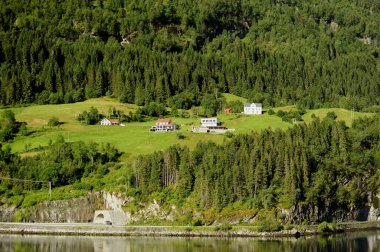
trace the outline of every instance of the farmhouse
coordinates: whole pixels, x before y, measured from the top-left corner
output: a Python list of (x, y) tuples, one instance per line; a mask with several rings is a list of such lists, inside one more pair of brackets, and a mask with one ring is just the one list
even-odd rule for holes
[(227, 132), (228, 131), (235, 131), (235, 129), (229, 129), (223, 126), (221, 126), (221, 123), (219, 119), (215, 118), (202, 118), (201, 121), (201, 125), (203, 126), (193, 126), (192, 128), (192, 132), (197, 133), (207, 133), (222, 134)]
[(151, 132), (162, 132), (173, 131), (178, 130), (178, 128), (177, 124), (172, 121), (170, 120), (172, 119), (163, 118), (162, 119), (158, 119), (155, 124), (150, 129)]
[(252, 115), (258, 115), (262, 114), (262, 104), (260, 103), (245, 103), (244, 105), (244, 109), (243, 113), (245, 114)]
[(100, 121), (100, 125), (106, 126), (115, 125), (120, 125), (120, 120), (116, 118), (104, 118)]
[(219, 119), (215, 118), (202, 118), (201, 121), (201, 125), (204, 127), (216, 127), (221, 125), (221, 123)]

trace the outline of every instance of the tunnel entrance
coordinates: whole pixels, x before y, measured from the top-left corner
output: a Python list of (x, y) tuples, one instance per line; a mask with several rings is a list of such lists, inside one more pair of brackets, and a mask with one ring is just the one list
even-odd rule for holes
[(96, 217), (95, 217), (93, 222), (96, 223), (103, 223), (101, 224), (105, 223), (105, 218), (103, 213), (99, 213), (101, 214), (97, 214)]

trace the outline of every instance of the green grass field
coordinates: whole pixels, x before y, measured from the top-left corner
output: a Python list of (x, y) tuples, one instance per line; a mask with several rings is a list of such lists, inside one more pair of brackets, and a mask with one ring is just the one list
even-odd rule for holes
[(226, 102), (229, 102), (237, 100), (242, 102), (243, 103), (247, 102), (247, 99), (242, 97), (237, 96), (232, 94), (227, 93), (223, 93), (223, 95), (226, 100)]
[[(47, 146), (51, 140), (53, 143), (60, 133), (68, 142), (79, 141), (92, 141), (97, 143), (108, 142), (120, 150), (125, 153), (124, 157), (129, 157), (138, 155), (151, 153), (155, 151), (164, 149), (174, 144), (186, 145), (192, 148), (200, 141), (205, 140), (210, 140), (220, 144), (227, 138), (223, 135), (199, 134), (190, 132), (192, 125), (200, 125), (200, 118), (173, 118), (171, 119), (181, 126), (180, 132), (185, 135), (185, 139), (178, 139), (177, 133), (173, 132), (165, 133), (153, 133), (149, 132), (149, 128), (154, 124), (155, 120), (139, 123), (126, 123), (125, 127), (117, 126), (88, 126), (80, 124), (76, 119), (77, 115), (93, 106), (97, 108), (101, 113), (107, 115), (110, 108), (114, 107), (127, 113), (136, 109), (136, 106), (131, 104), (122, 104), (113, 99), (107, 98), (97, 98), (78, 103), (71, 104), (51, 105), (35, 105), (27, 107), (13, 109), (17, 120), (27, 122), (30, 133), (28, 136), (19, 136), (10, 144), (12, 151), (21, 153), (35, 149), (39, 147)], [(270, 115), (266, 114), (260, 115), (253, 115), (249, 116), (241, 114), (219, 115), (218, 118), (222, 121), (224, 126), (236, 129), (236, 134), (262, 130), (267, 128), (278, 129), (276, 128), (285, 129), (293, 126), (289, 123), (283, 122), (280, 118), (275, 115)], [(350, 127), (351, 121), (351, 112), (343, 109), (320, 109), (308, 111), (303, 117), (305, 122), (310, 122), (312, 113), (322, 118), (330, 111), (334, 111), (338, 116), (338, 120), (344, 120)], [(50, 128), (46, 125), (52, 116), (57, 116), (64, 124), (57, 128)], [(244, 100), (243, 98), (227, 94), (225, 94), (227, 100), (240, 99)], [(274, 108), (275, 112), (280, 109), (288, 110), (294, 107)], [(371, 114), (355, 113), (355, 118), (362, 116)]]

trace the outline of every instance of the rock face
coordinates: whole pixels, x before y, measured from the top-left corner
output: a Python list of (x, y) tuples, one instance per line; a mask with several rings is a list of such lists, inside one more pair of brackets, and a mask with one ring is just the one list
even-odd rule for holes
[[(120, 194), (105, 192), (98, 192), (94, 193), (90, 193), (80, 198), (66, 200), (52, 201), (41, 203), (27, 209), (17, 209), (13, 207), (6, 207), (0, 208), (0, 222), (10, 222), (14, 221), (31, 222), (71, 223), (78, 223), (93, 222), (96, 216), (94, 215), (95, 211), (104, 210), (114, 213), (119, 217), (111, 218), (113, 223), (122, 225), (133, 221), (137, 222), (144, 221), (151, 219), (158, 219), (168, 221), (173, 221), (176, 216), (181, 216), (182, 210), (173, 206), (169, 209), (162, 208), (155, 199), (145, 204), (139, 205), (142, 207), (137, 211), (125, 212), (122, 208), (134, 199), (130, 197), (125, 197)], [(312, 208), (305, 206), (294, 206), (288, 209), (277, 209), (277, 213), (283, 215), (286, 221), (294, 223), (301, 223), (305, 220), (309, 220), (309, 223), (318, 223), (324, 221), (334, 221), (338, 222), (355, 220), (364, 221), (375, 221), (380, 220), (380, 195), (369, 197), (369, 203), (361, 208), (348, 210), (334, 211), (327, 206), (323, 209), (316, 206)], [(254, 216), (244, 221), (248, 222), (254, 221)]]
[(74, 199), (54, 201), (49, 201), (42, 203), (30, 208), (25, 211), (23, 221), (30, 222), (46, 222), (61, 223), (68, 222), (66, 223), (85, 222), (92, 222), (95, 210), (99, 209), (103, 206), (102, 201), (102, 197), (101, 193), (91, 193), (84, 197)]
[(8, 207), (6, 208), (0, 209), (0, 221), (3, 222), (12, 222), (14, 219), (14, 215), (16, 211), (15, 207)]
[(371, 200), (372, 204), (371, 203), (370, 208), (368, 214), (368, 221), (380, 221), (380, 194), (376, 194)]
[[(63, 223), (92, 222), (94, 218), (94, 214), (96, 210), (116, 210), (122, 212), (122, 206), (126, 199), (118, 195), (106, 192), (98, 192), (94, 193), (90, 193), (83, 197), (66, 200), (48, 201), (41, 203), (27, 209), (17, 209), (10, 207), (0, 209), (0, 222), (10, 222), (14, 221), (31, 222), (40, 222)], [(18, 218), (14, 217), (17, 215)]]
[(123, 211), (122, 208), (122, 206), (126, 204), (127, 202), (131, 200), (131, 198), (127, 197), (127, 198), (122, 196), (122, 195), (110, 193), (108, 192), (102, 192), (102, 194), (104, 202), (104, 207), (105, 209), (109, 209)]

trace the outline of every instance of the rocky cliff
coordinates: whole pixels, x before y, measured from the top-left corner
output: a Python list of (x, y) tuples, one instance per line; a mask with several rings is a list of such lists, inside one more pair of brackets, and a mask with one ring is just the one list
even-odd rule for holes
[[(120, 194), (105, 192), (97, 192), (95, 193), (90, 193), (83, 197), (74, 199), (43, 202), (27, 209), (17, 209), (13, 207), (0, 208), (0, 222), (22, 221), (23, 222), (46, 222), (59, 223), (92, 222), (94, 218), (94, 214), (96, 210), (116, 210), (122, 212), (124, 206), (134, 199)], [(334, 221), (338, 222), (359, 220), (360, 221), (375, 221), (380, 220), (380, 195), (376, 195), (370, 199), (368, 204), (359, 209), (352, 209), (352, 211), (331, 211), (327, 208), (322, 209), (317, 207), (311, 208), (295, 206), (289, 209), (277, 209), (277, 214), (285, 215), (285, 220), (294, 223), (299, 223), (307, 219), (311, 223), (318, 223), (324, 221)], [(157, 219), (165, 221), (173, 221), (177, 217), (183, 215), (182, 210), (178, 209), (174, 206), (168, 209), (164, 209), (158, 204), (156, 200), (142, 205), (138, 211), (128, 211), (125, 213), (129, 221), (138, 222), (148, 221), (150, 219)], [(255, 220), (254, 216), (246, 216), (242, 219), (236, 220), (226, 220), (233, 222), (249, 222)], [(202, 214), (198, 213), (199, 217)]]
[(6, 207), (0, 208), (0, 222), (10, 222), (14, 221), (31, 222), (40, 222), (63, 223), (88, 222), (92, 222), (94, 217), (94, 212), (97, 210), (120, 210), (125, 201), (125, 199), (119, 195), (107, 192), (97, 192), (95, 193), (89, 193), (85, 196), (67, 200), (47, 201), (36, 205), (26, 209), (18, 209), (14, 207)]

